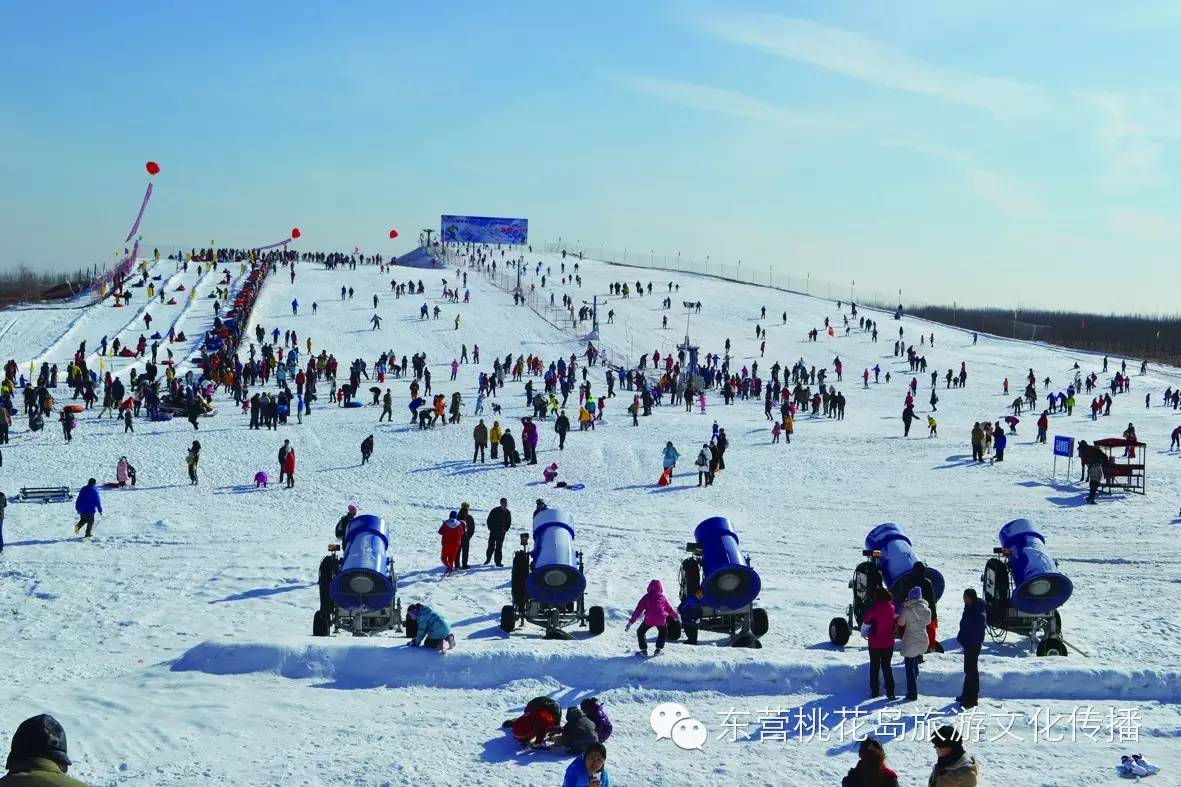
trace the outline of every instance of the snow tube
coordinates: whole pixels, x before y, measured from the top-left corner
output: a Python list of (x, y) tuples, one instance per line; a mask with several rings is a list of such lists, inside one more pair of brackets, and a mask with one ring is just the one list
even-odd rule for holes
[(159, 412), (149, 420), (163, 422), (172, 420), (173, 416), (169, 413), (162, 412)]
[(153, 340), (158, 340), (162, 339), (162, 335), (157, 331), (152, 334), (149, 338)]
[(84, 408), (82, 405), (74, 404), (69, 404), (71, 405), (66, 405), (63, 409), (65, 412), (78, 414), (83, 412)]
[(353, 400), (344, 404), (344, 407), (349, 408), (358, 408), (363, 407), (363, 403), (357, 400)]
[(171, 298), (166, 302), (167, 304), (168, 305), (177, 305), (177, 302), (175, 298)]
[(174, 364), (174, 361), (170, 359), (166, 359), (160, 362), (160, 363), (164, 365), (168, 365), (170, 366)]
[(174, 292), (182, 292), (186, 291), (186, 289), (183, 284), (182, 285), (178, 285), (178, 286)]
[(135, 357), (135, 352), (129, 348), (125, 347), (119, 351), (119, 357)]
[(176, 334), (173, 340), (175, 342), (180, 342), (187, 341), (187, 338), (183, 332), (179, 332), (181, 333)]

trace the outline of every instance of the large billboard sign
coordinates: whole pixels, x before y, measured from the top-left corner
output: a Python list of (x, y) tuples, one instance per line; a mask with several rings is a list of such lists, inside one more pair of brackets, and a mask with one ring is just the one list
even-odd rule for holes
[(528, 229), (528, 220), (521, 218), (508, 218), (444, 215), (441, 218), (440, 238), (445, 242), (502, 244), (514, 244), (519, 245), (527, 243)]

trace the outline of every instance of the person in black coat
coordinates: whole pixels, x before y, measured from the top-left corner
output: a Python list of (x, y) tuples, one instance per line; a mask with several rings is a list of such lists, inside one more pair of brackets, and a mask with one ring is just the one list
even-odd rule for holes
[(368, 461), (373, 451), (374, 443), (373, 435), (368, 435), (361, 443), (362, 464), (366, 464)]
[(959, 631), (956, 638), (964, 652), (964, 682), (961, 695), (955, 699), (964, 708), (974, 707), (978, 704), (979, 683), (978, 660), (985, 636), (987, 623), (987, 604), (978, 597), (975, 589), (969, 588), (964, 591), (964, 608), (961, 618)]
[(515, 463), (513, 459), (516, 449), (515, 439), (507, 427), (500, 439), (500, 445), (502, 449), (504, 457), (504, 465), (508, 466)]
[(564, 451), (564, 445), (567, 434), (570, 428), (570, 421), (564, 410), (556, 417), (555, 426), (555, 430), (559, 438), (559, 449)]
[(501, 498), (498, 505), (489, 512), (486, 522), (489, 533), (489, 540), (484, 565), (487, 565), (495, 559), (495, 565), (499, 567), (503, 565), (503, 548), (504, 538), (511, 528), (512, 519), (506, 498)]
[(469, 558), (470, 542), (476, 531), (476, 526), (475, 521), (470, 512), (470, 505), (465, 501), (460, 507), (457, 518), (463, 525), (463, 534), (457, 568), (469, 569)]

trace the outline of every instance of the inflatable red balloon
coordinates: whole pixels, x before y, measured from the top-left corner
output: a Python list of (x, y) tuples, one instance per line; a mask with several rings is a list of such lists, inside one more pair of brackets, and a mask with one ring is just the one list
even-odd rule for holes
[(294, 240), (300, 238), (301, 234), (299, 227), (291, 229), (291, 236)]
[(145, 166), (148, 173), (153, 176), (160, 172), (160, 167), (157, 162), (152, 161), (148, 161)]
[(389, 233), (389, 239), (393, 239), (397, 238), (399, 234), (397, 230), (395, 229), (391, 229)]

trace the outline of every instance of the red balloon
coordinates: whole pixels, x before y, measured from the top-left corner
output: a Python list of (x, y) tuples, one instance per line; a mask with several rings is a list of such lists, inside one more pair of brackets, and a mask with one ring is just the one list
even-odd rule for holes
[(148, 173), (153, 176), (160, 172), (160, 166), (154, 161), (148, 161), (145, 166)]
[(300, 229), (297, 227), (292, 229), (291, 236), (294, 240), (300, 238), (301, 234)]
[(399, 234), (397, 230), (395, 229), (391, 229), (389, 233), (389, 239), (393, 239), (397, 238)]

